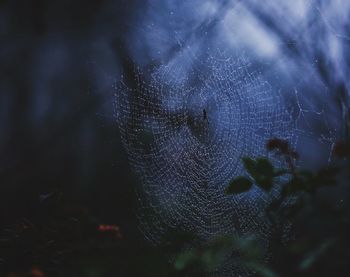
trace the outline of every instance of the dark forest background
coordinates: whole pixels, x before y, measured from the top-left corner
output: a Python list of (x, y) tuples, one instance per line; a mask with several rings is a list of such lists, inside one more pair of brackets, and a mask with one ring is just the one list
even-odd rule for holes
[[(98, 228), (99, 224), (115, 225), (123, 229), (123, 237), (135, 239), (138, 235), (136, 221), (134, 191), (135, 180), (130, 171), (127, 160), (122, 148), (114, 116), (113, 95), (115, 91), (113, 87), (113, 77), (120, 73), (116, 65), (119, 61), (118, 42), (126, 33), (131, 24), (129, 17), (134, 7), (133, 1), (44, 1), (1, 1), (0, 6), (0, 190), (0, 213), (2, 236), (6, 241), (6, 230), (24, 222), (31, 226), (45, 227), (54, 216), (50, 207), (62, 195), (64, 203), (74, 203), (74, 208), (69, 208), (67, 212), (69, 216), (77, 210), (90, 220), (87, 228)], [(2, 252), (1, 262), (2, 272), (28, 272), (29, 268), (39, 262), (27, 254), (23, 254), (28, 246), (24, 245), (17, 246), (13, 255)]]
[[(0, 137), (1, 207), (1, 216), (4, 221), (11, 221), (15, 217), (27, 216), (40, 207), (39, 198), (53, 187), (60, 186), (69, 196), (85, 205), (100, 217), (108, 221), (120, 220), (125, 222), (133, 219), (133, 190), (126, 159), (120, 144), (118, 132), (113, 115), (113, 82), (108, 78), (119, 72), (114, 65), (118, 62), (118, 42), (121, 34), (126, 32), (129, 26), (128, 11), (134, 7), (131, 1), (9, 1), (1, 4), (1, 74), (0, 115), (1, 133)], [(103, 46), (107, 42), (113, 50), (113, 42), (115, 53), (104, 51)]]

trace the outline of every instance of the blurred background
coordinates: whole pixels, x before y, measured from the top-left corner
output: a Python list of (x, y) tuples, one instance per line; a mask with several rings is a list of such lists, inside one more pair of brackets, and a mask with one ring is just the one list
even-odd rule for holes
[(121, 148), (118, 131), (113, 115), (114, 77), (121, 73), (118, 64), (118, 39), (129, 29), (133, 6), (132, 1), (47, 1), (6, 1), (1, 3), (1, 71), (0, 118), (1, 134), (0, 138), (1, 206), (1, 218), (6, 221), (16, 216), (24, 216), (40, 206), (39, 197), (56, 186), (61, 186), (68, 195), (86, 205), (105, 220), (113, 220), (128, 221), (133, 219), (133, 190), (129, 175), (128, 164)]
[(230, 1), (190, 0), (179, 3), (175, 1), (104, 0), (94, 1), (43, 0), (29, 1), (12, 0), (0, 2), (0, 217), (2, 226), (8, 226), (19, 220), (42, 221), (41, 214), (46, 208), (45, 200), (62, 193), (67, 200), (77, 204), (96, 224), (118, 225), (126, 237), (141, 239), (137, 224), (135, 187), (139, 182), (129, 165), (128, 158), (120, 137), (115, 99), (121, 74), (134, 74), (129, 70), (135, 65), (142, 70), (179, 60), (177, 54), (190, 47), (196, 55), (220, 46), (232, 53), (245, 53), (268, 82), (280, 92), (295, 123), (298, 139), (295, 146), (302, 156), (301, 164), (311, 168), (328, 163), (333, 144), (346, 133), (342, 122), (347, 116), (349, 82), (350, 4), (347, 0), (325, 1), (321, 0), (275, 1)]

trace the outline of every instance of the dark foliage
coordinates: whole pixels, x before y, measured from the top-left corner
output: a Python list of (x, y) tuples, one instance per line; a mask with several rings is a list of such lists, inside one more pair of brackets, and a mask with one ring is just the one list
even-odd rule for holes
[[(265, 158), (252, 159), (248, 158), (242, 159), (246, 169), (256, 185), (268, 192), (273, 186), (280, 185), (282, 189), (279, 198), (273, 201), (266, 211), (275, 229), (271, 249), (273, 258), (267, 266), (271, 269), (268, 273), (259, 273), (269, 277), (272, 271), (274, 276), (331, 276), (336, 272), (336, 276), (348, 276), (350, 272), (347, 262), (350, 257), (349, 245), (350, 219), (350, 208), (348, 202), (347, 194), (336, 197), (337, 191), (344, 189), (348, 192), (349, 165), (348, 158), (347, 143), (341, 142), (335, 145), (333, 153), (336, 160), (330, 165), (315, 172), (296, 168), (295, 161), (299, 155), (291, 150), (286, 140), (272, 139), (267, 144), (267, 150), (275, 151), (287, 162), (288, 168), (277, 169)], [(287, 243), (282, 242), (280, 227), (285, 220), (289, 220), (295, 228), (295, 238)], [(230, 186), (241, 181), (241, 176), (230, 183), (229, 187), (231, 193), (240, 193)], [(279, 182), (273, 177), (286, 175), (286, 181)], [(285, 202), (292, 199), (292, 203)], [(260, 162), (261, 166), (257, 166)], [(263, 166), (264, 170), (260, 170)], [(262, 262), (258, 260), (258, 264)]]

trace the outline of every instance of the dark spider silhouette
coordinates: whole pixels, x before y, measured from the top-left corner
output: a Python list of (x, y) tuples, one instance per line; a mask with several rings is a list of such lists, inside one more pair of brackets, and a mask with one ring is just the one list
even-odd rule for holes
[(209, 123), (208, 117), (206, 109), (203, 109), (203, 120), (207, 121), (208, 125)]

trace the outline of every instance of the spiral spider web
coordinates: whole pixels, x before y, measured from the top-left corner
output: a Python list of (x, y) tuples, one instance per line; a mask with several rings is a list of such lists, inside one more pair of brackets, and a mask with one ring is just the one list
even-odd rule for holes
[[(173, 230), (194, 233), (205, 241), (217, 236), (231, 234), (237, 235), (258, 234), (266, 244), (271, 233), (269, 223), (264, 212), (264, 208), (274, 195), (267, 194), (256, 188), (248, 192), (232, 197), (225, 196), (224, 190), (230, 180), (236, 176), (244, 174), (240, 157), (266, 155), (265, 143), (269, 138), (278, 137), (294, 141), (294, 125), (279, 94), (253, 69), (248, 59), (242, 55), (237, 58), (219, 53), (205, 57), (188, 59), (188, 63), (172, 62), (157, 68), (148, 74), (135, 67), (134, 87), (125, 83), (123, 77), (116, 94), (117, 104), (117, 115), (122, 139), (133, 167), (140, 178), (142, 185), (142, 191), (139, 195), (139, 216), (142, 229), (147, 239), (156, 244), (162, 241), (164, 235)], [(223, 270), (229, 275), (240, 266), (232, 263)], [(239, 273), (247, 273), (241, 268)], [(220, 276), (225, 275), (221, 268)]]

